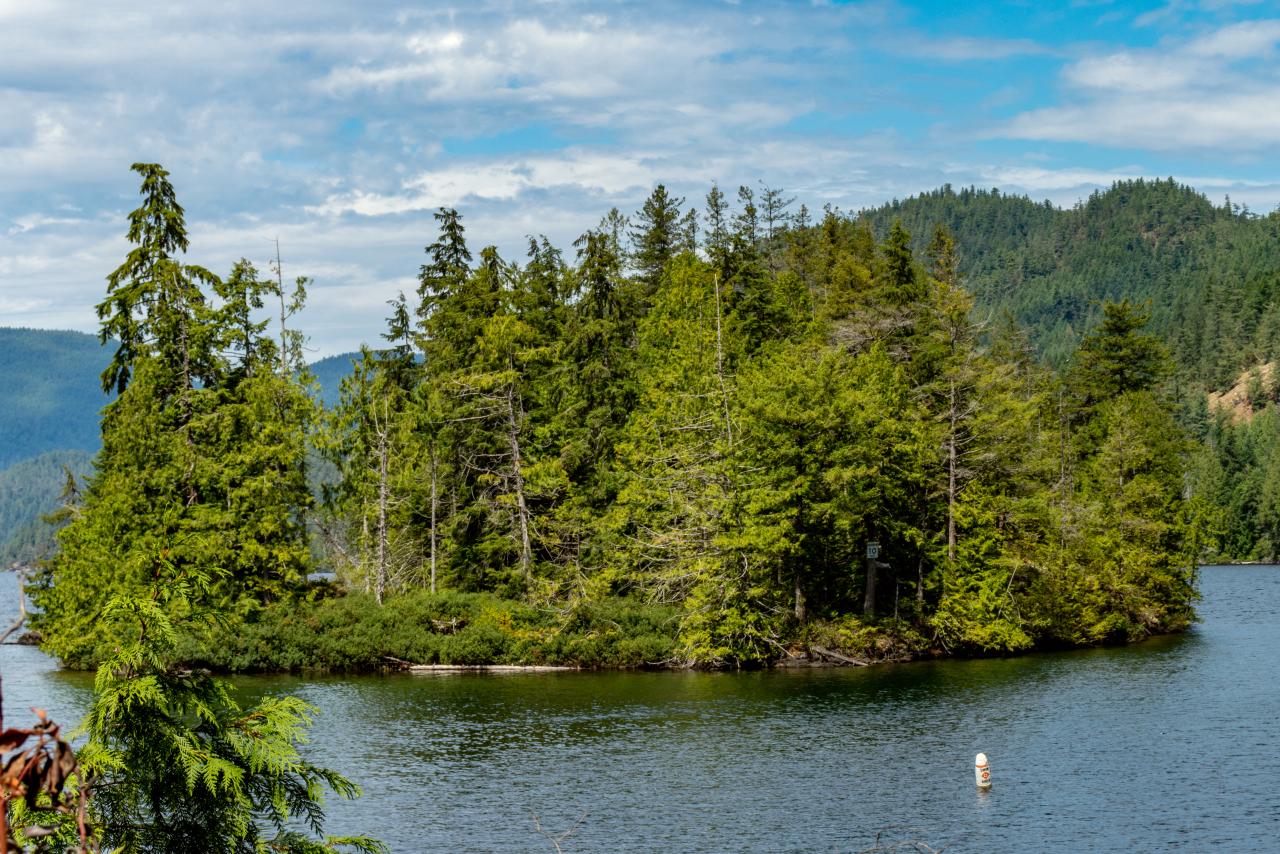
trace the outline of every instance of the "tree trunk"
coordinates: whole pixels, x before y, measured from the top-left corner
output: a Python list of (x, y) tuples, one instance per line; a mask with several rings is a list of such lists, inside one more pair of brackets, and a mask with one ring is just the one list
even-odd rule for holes
[(794, 578), (794, 614), (797, 621), (803, 623), (806, 618), (806, 601), (801, 581), (800, 574), (797, 572)]
[(947, 522), (948, 560), (954, 565), (957, 549), (956, 518), (956, 509), (958, 486), (957, 434), (958, 408), (956, 383), (953, 378), (950, 384), (950, 428), (948, 438), (948, 515)]
[(921, 554), (918, 559), (916, 590), (916, 596), (917, 612), (918, 618), (922, 618), (924, 611), (924, 598), (923, 575), (924, 556)]
[(733, 448), (733, 434), (729, 398), (724, 370), (724, 358), (722, 328), (720, 286), (719, 272), (715, 273), (716, 321), (717, 375), (721, 393), (724, 413), (726, 442), (728, 447)]
[(508, 436), (512, 459), (513, 479), (516, 495), (521, 544), (521, 566), (527, 585), (532, 582), (531, 559), (531, 547), (529, 517), (522, 473), (522, 460), (519, 443), (514, 385), (507, 388)]
[(385, 425), (378, 435), (379, 473), (378, 540), (377, 572), (375, 586), (375, 600), (380, 606), (383, 602), (387, 578), (388, 525), (387, 521), (388, 509), (388, 462), (387, 429)]
[(367, 594), (371, 589), (369, 567), (369, 521), (367, 504), (363, 504), (361, 508), (362, 524), (362, 531), (360, 557), (360, 566), (363, 577), (363, 592)]
[(437, 592), (437, 527), (439, 502), (438, 497), (437, 461), (434, 439), (431, 444), (430, 457), (430, 490), (431, 494), (430, 547), (430, 589), (433, 594)]
[(196, 461), (195, 443), (192, 434), (193, 413), (191, 396), (194, 385), (191, 374), (191, 364), (188, 334), (188, 317), (184, 315), (181, 323), (180, 342), (182, 353), (182, 383), (181, 400), (183, 431), (184, 439), (188, 454), (187, 465), (184, 476), (186, 480), (185, 486), (186, 502), (188, 507), (195, 505), (199, 496), (194, 482)]
[(286, 304), (283, 285), (282, 265), (278, 238), (275, 242), (276, 258), (275, 270), (277, 274), (278, 293), (280, 301), (280, 366), (281, 376), (288, 376), (288, 352), (286, 324), (287, 315), (286, 310)]

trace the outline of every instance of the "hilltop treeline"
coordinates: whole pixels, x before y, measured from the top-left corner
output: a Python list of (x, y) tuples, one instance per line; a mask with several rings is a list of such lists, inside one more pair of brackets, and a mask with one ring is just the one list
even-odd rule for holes
[[(647, 643), (680, 664), (719, 666), (772, 661), (813, 641), (858, 649), (879, 632), (916, 646), (973, 652), (1118, 641), (1183, 627), (1192, 618), (1193, 568), (1204, 509), (1182, 489), (1189, 444), (1175, 421), (1167, 352), (1145, 329), (1146, 313), (1128, 300), (1108, 305), (1061, 375), (1042, 370), (1017, 323), (977, 324), (952, 236), (938, 227), (919, 251), (900, 222), (879, 238), (870, 220), (829, 210), (816, 220), (777, 191), (740, 189), (734, 205), (714, 186), (699, 212), (659, 185), (633, 218), (614, 211), (566, 251), (534, 237), (519, 262), (469, 245), (460, 213), (442, 208), (414, 292), (393, 299), (382, 345), (363, 350), (334, 410), (316, 421), (291, 361), (251, 317), (264, 296), (282, 297), (242, 264), (226, 280), (190, 266), (179, 297), (129, 303), (114, 289), (99, 311), (122, 346), (104, 379), (121, 394), (104, 418), (104, 447), (82, 504), (74, 509), (40, 596), (47, 644), (65, 659), (89, 664), (111, 640), (89, 625), (108, 590), (142, 584), (155, 565), (205, 567), (218, 575), (213, 590), (246, 627), (284, 620), (320, 627), (334, 608), (300, 598), (306, 569), (330, 566), (353, 589), (343, 624), (409, 593), (422, 604), (421, 631), (442, 633), (440, 596), (493, 594), (559, 617), (516, 624), (474, 598), (472, 615), (508, 641), (536, 623), (549, 645), (559, 632), (609, 633), (582, 614), (618, 612), (620, 600), (641, 600), (669, 615), (671, 640)], [(308, 433), (334, 472), (313, 519), (320, 558), (307, 557), (304, 435)], [(543, 647), (526, 639), (495, 646), (539, 659)], [(450, 644), (418, 645), (443, 659)]]

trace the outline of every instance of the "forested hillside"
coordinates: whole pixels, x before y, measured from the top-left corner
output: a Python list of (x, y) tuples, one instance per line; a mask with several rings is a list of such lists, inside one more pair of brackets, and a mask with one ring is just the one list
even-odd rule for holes
[(68, 474), (80, 480), (90, 473), (92, 455), (84, 449), (48, 452), (0, 470), (0, 568), (16, 563), (32, 563), (49, 555), (54, 547), (53, 526), (40, 518), (57, 509), (67, 483)]
[(4, 379), (0, 383), (0, 468), (54, 450), (94, 451), (99, 445), (98, 414), (110, 399), (102, 390), (98, 379), (110, 355), (93, 336), (75, 332), (10, 328), (0, 328), (0, 362), (6, 367)]
[[(1280, 357), (1280, 214), (1258, 215), (1227, 202), (1217, 206), (1195, 191), (1170, 180), (1121, 182), (1066, 210), (986, 190), (944, 188), (860, 214), (883, 235), (899, 217), (916, 235), (914, 245), (922, 248), (927, 229), (940, 222), (957, 236), (963, 282), (976, 294), (976, 318), (997, 327), (1007, 314), (1025, 327), (1042, 358), (1054, 367), (1067, 367), (1082, 335), (1096, 324), (1105, 301), (1127, 299), (1149, 306), (1152, 330), (1163, 339), (1173, 359), (1174, 371), (1165, 381), (1186, 430), (1203, 443), (1191, 471), (1191, 485), (1215, 507), (1205, 558), (1280, 561), (1280, 413), (1276, 413), (1277, 383), (1265, 367)], [(1241, 419), (1210, 411), (1205, 392), (1223, 392), (1243, 377), (1250, 417)]]
[(959, 267), (966, 286), (974, 293), (980, 317), (998, 318), (1006, 310), (1031, 332), (1033, 343), (1051, 365), (1064, 366), (1083, 335), (1099, 321), (1103, 301), (1151, 302), (1151, 330), (1167, 341), (1184, 384), (1200, 390), (1224, 388), (1240, 371), (1280, 355), (1280, 214), (1259, 216), (1228, 202), (1217, 206), (1193, 189), (1169, 180), (1121, 182), (1066, 210), (989, 190), (944, 188), (861, 213), (883, 235), (897, 218), (915, 236), (914, 245), (922, 249), (934, 224), (944, 224), (961, 246)]
[(354, 362), (358, 357), (358, 353), (344, 353), (317, 360), (309, 365), (309, 370), (318, 387), (319, 399), (326, 408), (330, 408), (338, 401), (342, 380), (352, 373)]

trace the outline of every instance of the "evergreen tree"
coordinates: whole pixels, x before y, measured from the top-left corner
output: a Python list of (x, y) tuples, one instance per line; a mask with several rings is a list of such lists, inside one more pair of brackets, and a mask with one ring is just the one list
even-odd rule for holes
[[(331, 851), (345, 840), (317, 840), (291, 824), (298, 819), (318, 835), (322, 828), (321, 786), (352, 797), (357, 789), (342, 777), (301, 760), (297, 748), (313, 710), (295, 699), (271, 699), (244, 709), (232, 699), (228, 686), (179, 662), (177, 645), (217, 625), (231, 629), (264, 603), (294, 589), (306, 573), (308, 556), (301, 514), (310, 503), (304, 463), (311, 399), (293, 370), (274, 371), (276, 350), (252, 315), (267, 291), (254, 269), (242, 261), (225, 282), (172, 256), (187, 247), (183, 214), (163, 168), (139, 163), (144, 201), (130, 216), (130, 238), (136, 246), (108, 279), (108, 297), (100, 308), (104, 335), (126, 333), (103, 382), (121, 390), (102, 418), (102, 448), (81, 504), (68, 510), (59, 554), (51, 561), (34, 597), (41, 611), (35, 621), (51, 651), (73, 666), (100, 665), (81, 761), (81, 784), (91, 789), (90, 819), (103, 844), (128, 852), (281, 850), (299, 852)], [(344, 841), (363, 851), (381, 850), (377, 843), (361, 838)]]
[[(305, 577), (309, 560), (303, 516), (311, 501), (304, 468), (312, 403), (298, 376), (275, 372), (276, 348), (251, 313), (266, 288), (250, 265), (239, 263), (225, 282), (200, 268), (181, 264), (169, 253), (186, 246), (184, 219), (163, 169), (141, 163), (143, 205), (130, 216), (130, 234), (138, 244), (109, 279), (103, 335), (129, 327), (138, 335), (120, 347), (104, 379), (122, 392), (103, 414), (101, 449), (81, 507), (58, 537), (61, 549), (47, 570), (37, 597), (51, 648), (62, 660), (81, 665), (99, 661), (113, 641), (98, 617), (113, 594), (138, 589), (149, 581), (139, 557), (154, 553), (162, 540), (174, 565), (199, 567), (216, 578), (212, 587), (226, 607), (243, 615), (287, 593)], [(200, 290), (201, 281), (209, 281), (213, 295)]]
[(617, 448), (623, 478), (615, 506), (606, 521), (609, 546), (597, 584), (608, 588), (632, 584), (658, 600), (683, 604), (685, 615), (681, 628), (682, 656), (691, 663), (728, 663), (759, 660), (767, 654), (770, 631), (760, 605), (759, 577), (762, 567), (742, 536), (739, 471), (735, 453), (733, 382), (727, 368), (739, 346), (725, 331), (723, 297), (714, 270), (686, 255), (668, 268), (669, 278), (639, 330), (638, 375), (642, 379), (635, 408)]
[(430, 261), (421, 267), (418, 287), (419, 305), (417, 311), (420, 321), (425, 324), (428, 320), (459, 288), (469, 272), (472, 256), (465, 243), (465, 230), (462, 225), (460, 216), (456, 210), (442, 207), (433, 216), (440, 225), (439, 238), (425, 248)]
[(866, 580), (863, 550), (866, 540), (883, 537), (890, 552), (889, 538), (902, 532), (895, 519), (902, 508), (903, 486), (914, 478), (914, 447), (906, 388), (901, 374), (880, 349), (855, 357), (840, 350), (811, 343), (790, 344), (757, 363), (741, 377), (739, 388), (742, 410), (746, 504), (750, 511), (743, 525), (750, 548), (771, 563), (774, 596), (786, 602), (796, 621), (803, 622), (811, 610), (827, 617), (861, 606), (876, 582)]
[(656, 290), (665, 265), (679, 252), (687, 246), (687, 224), (682, 223), (680, 208), (685, 199), (672, 197), (660, 182), (651, 193), (635, 217), (631, 232), (634, 249), (633, 260), (645, 289), (646, 296), (651, 296)]
[(1078, 352), (1072, 371), (1071, 382), (1080, 406), (1086, 413), (1102, 402), (1129, 392), (1153, 390), (1169, 373), (1167, 354), (1158, 339), (1142, 332), (1149, 320), (1149, 315), (1126, 299), (1118, 303), (1108, 303), (1103, 306), (1103, 320), (1098, 329), (1084, 340)]

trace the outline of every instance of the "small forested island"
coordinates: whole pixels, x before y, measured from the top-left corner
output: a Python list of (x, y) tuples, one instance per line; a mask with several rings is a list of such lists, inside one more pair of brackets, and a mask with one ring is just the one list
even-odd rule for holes
[[(631, 219), (614, 210), (566, 250), (534, 237), (521, 263), (468, 247), (460, 213), (441, 208), (415, 293), (393, 298), (383, 343), (362, 350), (331, 411), (315, 403), (301, 349), (305, 278), (291, 287), (242, 260), (225, 276), (188, 262), (184, 214), (163, 168), (140, 163), (142, 204), (128, 219), (132, 251), (109, 277), (98, 314), (115, 354), (101, 381), (116, 396), (102, 414), (102, 445), (87, 483), (71, 477), (58, 518), (58, 549), (31, 585), (44, 647), (69, 667), (92, 668), (117, 657), (123, 640), (166, 626), (168, 662), (218, 671), (369, 670), (413, 664), (750, 667), (814, 658), (856, 663), (1122, 642), (1186, 628), (1194, 618), (1195, 565), (1216, 522), (1210, 500), (1186, 484), (1196, 445), (1177, 420), (1170, 354), (1146, 328), (1148, 307), (1125, 299), (1109, 304), (1060, 369), (1046, 368), (1011, 315), (981, 316), (960, 281), (958, 245), (945, 227), (933, 227), (920, 251), (899, 219), (879, 233), (870, 218), (827, 209), (819, 217), (774, 190), (739, 189), (735, 204), (713, 185), (700, 212), (658, 186)], [(336, 582), (308, 581), (328, 569)]]

